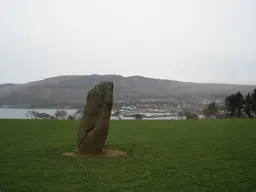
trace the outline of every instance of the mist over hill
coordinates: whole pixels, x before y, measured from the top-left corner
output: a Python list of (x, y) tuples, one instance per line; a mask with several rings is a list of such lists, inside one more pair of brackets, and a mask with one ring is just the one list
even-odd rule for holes
[(229, 94), (239, 91), (243, 93), (251, 92), (256, 86), (248, 85), (211, 84), (207, 83), (199, 83), (183, 82), (170, 80), (149, 78), (140, 76), (135, 76), (125, 77), (118, 75), (87, 75), (83, 76), (79, 75), (73, 75), (71, 76), (61, 76), (49, 78), (43, 80), (35, 81), (23, 84), (4, 84), (0, 85), (0, 105), (32, 106), (40, 106), (71, 105), (80, 106), (84, 104), (87, 93), (93, 86), (101, 81), (109, 80), (114, 82), (114, 100), (119, 101), (123, 100), (128, 101), (134, 101), (152, 99), (150, 100), (177, 102), (182, 100), (187, 101), (192, 100), (196, 102), (203, 100), (211, 100), (224, 99)]

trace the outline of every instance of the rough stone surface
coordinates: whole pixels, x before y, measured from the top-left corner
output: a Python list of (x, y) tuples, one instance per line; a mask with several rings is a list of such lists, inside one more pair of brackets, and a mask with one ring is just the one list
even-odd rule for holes
[(78, 153), (98, 153), (102, 152), (108, 133), (109, 125), (113, 103), (113, 82), (108, 81), (104, 81), (99, 84), (94, 86), (89, 92), (87, 97), (85, 106), (78, 133), (77, 150)]

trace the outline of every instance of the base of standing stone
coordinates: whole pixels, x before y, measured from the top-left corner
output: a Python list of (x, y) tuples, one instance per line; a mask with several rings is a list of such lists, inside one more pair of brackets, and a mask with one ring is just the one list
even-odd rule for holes
[(84, 153), (72, 152), (68, 152), (62, 153), (63, 155), (73, 157), (84, 157), (97, 156), (110, 157), (123, 156), (127, 156), (129, 155), (125, 152), (120, 150), (107, 148), (105, 149), (102, 150), (104, 151), (97, 153)]

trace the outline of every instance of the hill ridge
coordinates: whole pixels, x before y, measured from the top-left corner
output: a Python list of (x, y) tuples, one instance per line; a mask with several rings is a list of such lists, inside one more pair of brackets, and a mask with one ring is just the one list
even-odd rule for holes
[(126, 77), (121, 75), (112, 74), (106, 75), (93, 74), (91, 75), (66, 75), (46, 78), (41, 80), (29, 82), (21, 84), (4, 84), (0, 85), (0, 105), (47, 105), (79, 103), (83, 104), (88, 91), (96, 84), (100, 82), (100, 81), (109, 80), (114, 82), (114, 97), (115, 101), (125, 100), (128, 101), (136, 101), (142, 99), (167, 100), (171, 102), (186, 101), (192, 100), (196, 102), (203, 100), (211, 100), (224, 99), (228, 94), (233, 93), (239, 90), (243, 93), (251, 92), (256, 86), (248, 85), (236, 85), (228, 84), (206, 83), (183, 82), (174, 80), (153, 78), (135, 75)]

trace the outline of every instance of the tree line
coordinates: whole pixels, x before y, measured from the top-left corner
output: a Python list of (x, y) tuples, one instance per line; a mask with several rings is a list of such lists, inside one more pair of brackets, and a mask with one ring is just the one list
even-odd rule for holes
[[(47, 113), (43, 113), (35, 111), (32, 110), (27, 112), (25, 115), (28, 119), (34, 119), (51, 120), (58, 120), (56, 119), (62, 120), (66, 119), (70, 120), (77, 119), (81, 119), (81, 118), (83, 114), (83, 109), (78, 109), (75, 113), (71, 114), (69, 114), (64, 110), (57, 110), (54, 115), (51, 115)], [(138, 120), (140, 120), (144, 117), (143, 116), (142, 114), (136, 114), (131, 117), (133, 117)], [(117, 111), (111, 115), (116, 117), (120, 120), (121, 120), (120, 113), (121, 112)]]
[(256, 89), (255, 89), (250, 93), (244, 95), (239, 91), (236, 93), (231, 94), (226, 97), (224, 101), (224, 106), (218, 106), (215, 101), (211, 103), (203, 110), (203, 114), (207, 117), (208, 117), (220, 114), (220, 112), (224, 113), (226, 117), (228, 117), (235, 118), (233, 117), (240, 118), (242, 117), (247, 118), (255, 118), (256, 116)]
[(255, 89), (251, 92), (244, 96), (241, 92), (239, 92), (230, 95), (225, 98), (225, 106), (231, 117), (241, 117), (244, 112), (249, 118), (255, 117), (256, 113), (256, 89)]
[(67, 111), (63, 110), (58, 110), (53, 114), (55, 115), (51, 115), (47, 113), (43, 113), (35, 111), (29, 111), (24, 115), (29, 119), (35, 119), (52, 120), (56, 119), (54, 120), (61, 119), (59, 120), (70, 119), (68, 120), (76, 119), (80, 119), (82, 117), (83, 111), (82, 109), (78, 109), (74, 114), (68, 114)]

